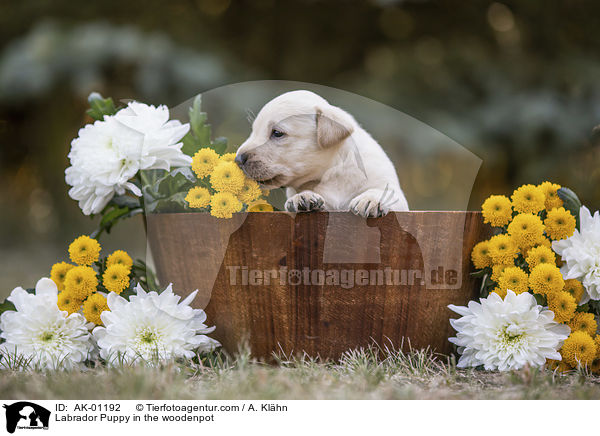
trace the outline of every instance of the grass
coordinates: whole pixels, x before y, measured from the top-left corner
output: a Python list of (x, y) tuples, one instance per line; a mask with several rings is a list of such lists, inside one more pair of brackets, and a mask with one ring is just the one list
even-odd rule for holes
[(453, 359), (441, 358), (426, 350), (405, 353), (397, 350), (381, 350), (372, 347), (347, 352), (337, 361), (323, 361), (305, 356), (274, 356), (275, 364), (268, 364), (252, 359), (246, 349), (231, 357), (221, 354), (206, 355), (200, 363), (173, 364), (157, 368), (137, 367), (106, 368), (102, 366), (85, 371), (55, 372), (44, 373), (40, 372), (0, 371), (0, 396), (4, 399), (25, 399), (32, 400), (55, 399), (316, 399), (600, 399), (600, 378), (581, 370), (565, 374), (528, 368), (510, 373), (487, 372), (473, 369), (457, 370)]

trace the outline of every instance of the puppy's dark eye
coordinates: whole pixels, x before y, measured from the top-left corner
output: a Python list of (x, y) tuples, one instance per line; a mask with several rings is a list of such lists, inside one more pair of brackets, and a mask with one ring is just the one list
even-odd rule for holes
[(284, 136), (285, 134), (284, 132), (274, 129), (273, 129), (271, 133), (271, 137), (278, 138), (280, 138)]

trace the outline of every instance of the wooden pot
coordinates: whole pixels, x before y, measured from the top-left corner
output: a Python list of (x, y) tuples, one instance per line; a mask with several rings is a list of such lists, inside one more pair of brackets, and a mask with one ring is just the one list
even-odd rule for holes
[(155, 214), (147, 217), (149, 243), (161, 284), (173, 283), (175, 292), (185, 296), (195, 289), (201, 290), (193, 305), (206, 311), (209, 325), (217, 325), (211, 336), (219, 340), (228, 352), (236, 351), (241, 341), (248, 341), (253, 355), (269, 359), (274, 351), (282, 351), (287, 354), (305, 352), (312, 356), (336, 358), (346, 350), (373, 343), (416, 348), (430, 347), (439, 353), (448, 354), (453, 350), (447, 338), (454, 335), (448, 320), (453, 316), (447, 304), (463, 305), (479, 296), (476, 282), (470, 275), (470, 253), (475, 243), (488, 236), (489, 228), (484, 226), (479, 212), (399, 212), (375, 219), (364, 219), (342, 212), (293, 214), (283, 212), (235, 214), (232, 219), (217, 219), (205, 213)]

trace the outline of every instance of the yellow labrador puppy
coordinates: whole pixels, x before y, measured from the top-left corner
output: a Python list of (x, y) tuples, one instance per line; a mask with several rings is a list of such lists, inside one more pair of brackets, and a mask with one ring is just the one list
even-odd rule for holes
[(266, 104), (255, 118), (250, 136), (238, 149), (235, 160), (243, 171), (251, 178), (258, 181), (267, 189), (286, 187), (287, 199), (285, 209), (292, 212), (305, 212), (318, 210), (339, 211), (350, 211), (364, 217), (382, 216), (391, 211), (408, 211), (408, 205), (392, 163), (378, 143), (362, 128), (352, 116), (340, 108), (332, 105), (315, 93), (303, 90), (283, 93)]

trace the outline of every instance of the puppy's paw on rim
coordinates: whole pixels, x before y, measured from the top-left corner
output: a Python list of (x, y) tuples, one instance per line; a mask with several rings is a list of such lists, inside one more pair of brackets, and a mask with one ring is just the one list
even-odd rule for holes
[(354, 198), (349, 204), (350, 211), (356, 215), (367, 218), (372, 217), (382, 217), (388, 214), (390, 210), (390, 208), (382, 198), (382, 192), (378, 191), (370, 192), (368, 191)]
[(294, 195), (286, 201), (285, 206), (286, 211), (291, 212), (304, 212), (317, 211), (324, 210), (324, 199), (318, 194), (311, 191), (305, 191)]

